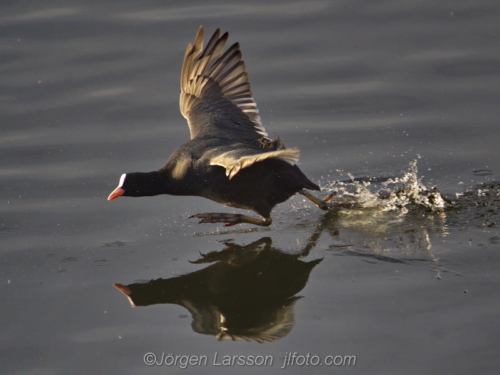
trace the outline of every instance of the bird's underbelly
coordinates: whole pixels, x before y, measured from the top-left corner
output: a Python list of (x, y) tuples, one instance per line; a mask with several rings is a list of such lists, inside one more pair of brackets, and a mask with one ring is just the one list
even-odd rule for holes
[(263, 216), (268, 216), (271, 210), (275, 205), (285, 201), (297, 192), (301, 187), (294, 183), (294, 181), (288, 181), (289, 176), (284, 176), (271, 168), (258, 168), (251, 167), (240, 170), (232, 179), (227, 178), (224, 167), (213, 166), (214, 170), (199, 179), (203, 186), (199, 195), (225, 205), (232, 207), (252, 210)]

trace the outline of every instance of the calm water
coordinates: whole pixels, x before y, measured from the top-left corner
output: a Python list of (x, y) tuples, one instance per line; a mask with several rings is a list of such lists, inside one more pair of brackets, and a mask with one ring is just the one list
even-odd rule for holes
[[(83, 1), (5, 2), (0, 6), (1, 142), (0, 290), (3, 297), (0, 324), (0, 365), (2, 374), (123, 374), (180, 372), (197, 373), (273, 373), (281, 370), (286, 354), (309, 355), (315, 365), (288, 366), (287, 372), (371, 374), (498, 373), (500, 287), (499, 172), (500, 35), (498, 3), (486, 1), (380, 1), (216, 2), (181, 2)], [(422, 185), (436, 187), (455, 202), (453, 208), (435, 212), (409, 205), (388, 211), (378, 207), (325, 214), (297, 197), (275, 208), (271, 228), (199, 226), (187, 216), (199, 212), (235, 212), (199, 197), (162, 197), (105, 201), (122, 172), (158, 170), (175, 147), (189, 138), (188, 129), (178, 110), (179, 76), (184, 49), (202, 23), (208, 34), (217, 27), (230, 31), (230, 41), (240, 41), (255, 96), (268, 133), (278, 132), (287, 145), (301, 148), (301, 170), (323, 186), (352, 177), (403, 177), (415, 158)], [(160, 361), (164, 355), (190, 356), (193, 365), (147, 366), (143, 359), (149, 351)], [(266, 366), (223, 364), (224, 355), (246, 359), (267, 357)], [(387, 188), (378, 182), (364, 188), (377, 192)], [(113, 284), (129, 292), (135, 308)], [(357, 197), (368, 194), (358, 186), (350, 193)]]

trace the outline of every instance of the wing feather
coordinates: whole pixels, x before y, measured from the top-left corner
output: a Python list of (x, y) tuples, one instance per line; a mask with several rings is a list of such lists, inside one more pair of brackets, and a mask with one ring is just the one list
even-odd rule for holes
[(193, 43), (187, 46), (182, 67), (180, 84), (181, 88), (180, 103), (180, 109), (183, 116), (187, 119), (192, 139), (206, 135), (222, 134), (226, 137), (251, 139), (258, 140), (263, 137), (268, 139), (268, 135), (262, 124), (257, 106), (252, 94), (245, 66), (238, 42), (234, 44), (224, 51), (228, 36), (227, 32), (220, 36), (220, 29), (216, 30), (204, 49), (203, 45), (204, 29), (200, 26)]
[(290, 148), (288, 149), (283, 149), (272, 151), (262, 152), (252, 149), (238, 149), (226, 152), (211, 159), (210, 164), (224, 167), (226, 170), (226, 174), (231, 180), (241, 169), (249, 167), (255, 163), (271, 158), (282, 160), (294, 166), (299, 161), (300, 151), (296, 148)]

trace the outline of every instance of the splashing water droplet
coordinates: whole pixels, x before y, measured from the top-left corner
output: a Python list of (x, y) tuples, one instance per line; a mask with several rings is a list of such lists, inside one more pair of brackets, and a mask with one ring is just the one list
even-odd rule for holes
[(378, 208), (384, 211), (399, 210), (405, 213), (411, 205), (422, 207), (432, 211), (443, 211), (450, 203), (441, 194), (437, 188), (427, 188), (422, 182), (418, 175), (417, 160), (412, 160), (409, 165), (408, 171), (401, 177), (391, 178), (376, 185), (367, 180), (355, 179), (350, 173), (351, 182), (336, 182), (330, 183), (324, 188), (337, 191), (336, 200), (344, 204), (350, 204), (355, 207), (366, 208)]

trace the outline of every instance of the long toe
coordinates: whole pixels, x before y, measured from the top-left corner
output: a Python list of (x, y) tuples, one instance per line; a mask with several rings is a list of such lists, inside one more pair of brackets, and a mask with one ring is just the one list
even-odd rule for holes
[(200, 219), (199, 224), (204, 223), (223, 223), (227, 226), (232, 226), (241, 223), (245, 223), (257, 225), (262, 226), (269, 226), (271, 223), (271, 219), (258, 219), (254, 218), (241, 214), (219, 213), (201, 213), (192, 215), (188, 218), (196, 218)]
[(216, 213), (201, 213), (199, 214), (195, 214), (189, 217), (192, 218), (200, 218), (199, 224), (206, 223), (223, 223), (227, 226), (232, 226), (243, 222), (241, 216), (244, 216), (240, 214)]
[(337, 192), (334, 192), (329, 194), (322, 200), (325, 202), (326, 202), (330, 201), (333, 197), (337, 195)]

